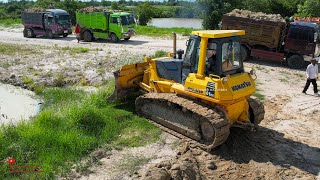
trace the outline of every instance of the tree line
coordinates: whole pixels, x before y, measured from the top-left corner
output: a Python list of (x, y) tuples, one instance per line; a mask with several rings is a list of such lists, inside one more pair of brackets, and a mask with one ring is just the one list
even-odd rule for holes
[(134, 14), (138, 18), (141, 25), (145, 25), (153, 18), (168, 18), (172, 17), (193, 18), (204, 18), (203, 27), (206, 29), (212, 29), (217, 28), (223, 14), (227, 13), (236, 8), (239, 9), (244, 9), (258, 12), (258, 11), (271, 14), (279, 14), (283, 17), (297, 16), (304, 17), (320, 17), (320, 0), (241, 0), (243, 1), (235, 0), (196, 0), (195, 2), (171, 0), (161, 2), (157, 1), (146, 1), (148, 2), (130, 0), (108, 1), (104, 0), (100, 1), (93, 0), (89, 1), (73, 0), (44, 0), (30, 1), (22, 0), (18, 1), (10, 0), (6, 3), (0, 1), (0, 19), (17, 19), (21, 18), (21, 12), (30, 8), (46, 8), (51, 7), (63, 9), (69, 12), (73, 22), (75, 22), (75, 12), (82, 8), (92, 6), (103, 6), (113, 10), (117, 10), (128, 11)]

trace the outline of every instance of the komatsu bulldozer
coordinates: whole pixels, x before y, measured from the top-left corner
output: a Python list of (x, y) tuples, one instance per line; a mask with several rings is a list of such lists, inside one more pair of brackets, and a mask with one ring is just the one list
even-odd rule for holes
[(134, 90), (139, 88), (144, 94), (136, 98), (135, 105), (137, 113), (160, 125), (163, 129), (180, 137), (189, 139), (207, 150), (214, 148), (222, 144), (227, 140), (230, 130), (231, 125), (236, 126), (252, 127), (257, 126), (264, 117), (264, 108), (262, 103), (256, 99), (250, 97), (255, 91), (255, 83), (253, 77), (256, 77), (254, 71), (246, 72), (241, 58), (240, 41), (240, 36), (246, 33), (242, 30), (204, 30), (200, 31), (193, 31), (187, 43), (187, 48), (183, 58), (179, 55), (176, 59), (176, 53), (175, 46), (173, 55), (167, 57), (152, 59), (146, 56), (143, 63), (132, 64), (123, 66), (119, 71), (114, 72), (115, 78), (115, 91), (114, 96), (119, 97), (126, 96)]

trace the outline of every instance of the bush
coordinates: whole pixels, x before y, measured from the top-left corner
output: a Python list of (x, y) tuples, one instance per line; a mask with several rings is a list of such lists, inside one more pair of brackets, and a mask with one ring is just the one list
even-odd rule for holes
[(138, 13), (139, 24), (142, 25), (147, 25), (147, 24), (152, 18), (154, 14), (154, 8), (149, 2), (145, 2), (141, 4), (140, 4), (137, 9)]

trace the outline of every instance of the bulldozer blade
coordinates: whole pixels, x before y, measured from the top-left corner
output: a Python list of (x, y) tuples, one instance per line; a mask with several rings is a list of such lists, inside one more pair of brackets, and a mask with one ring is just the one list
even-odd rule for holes
[(122, 68), (114, 73), (115, 81), (115, 89), (113, 94), (110, 99), (118, 99), (122, 97), (124, 97), (139, 89), (139, 82), (143, 81), (144, 72), (148, 67), (148, 63), (144, 62), (146, 63), (140, 63), (122, 66)]

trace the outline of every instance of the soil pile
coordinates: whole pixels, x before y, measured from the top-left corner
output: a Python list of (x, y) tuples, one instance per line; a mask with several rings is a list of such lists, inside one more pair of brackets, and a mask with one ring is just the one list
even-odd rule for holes
[(231, 16), (247, 18), (258, 20), (262, 20), (278, 22), (285, 22), (284, 18), (279, 14), (266, 14), (262, 12), (254, 12), (246, 10), (235, 9), (229, 13), (228, 13), (225, 15)]
[(26, 8), (25, 12), (37, 13), (38, 12), (45, 12), (46, 10), (46, 9), (34, 7), (31, 8), (27, 9)]
[(106, 7), (98, 6), (100, 7), (96, 7), (90, 6), (92, 7), (87, 7), (80, 9), (80, 12), (117, 12), (117, 11), (109, 9)]
[(206, 152), (197, 148), (190, 147), (188, 143), (185, 143), (180, 149), (177, 155), (176, 159), (161, 162), (150, 167), (149, 168), (142, 177), (141, 179), (146, 180), (161, 180), (178, 179), (176, 180), (189, 179), (197, 180), (204, 179), (209, 179), (214, 178), (212, 173), (212, 169), (217, 169), (212, 158), (213, 156)]

